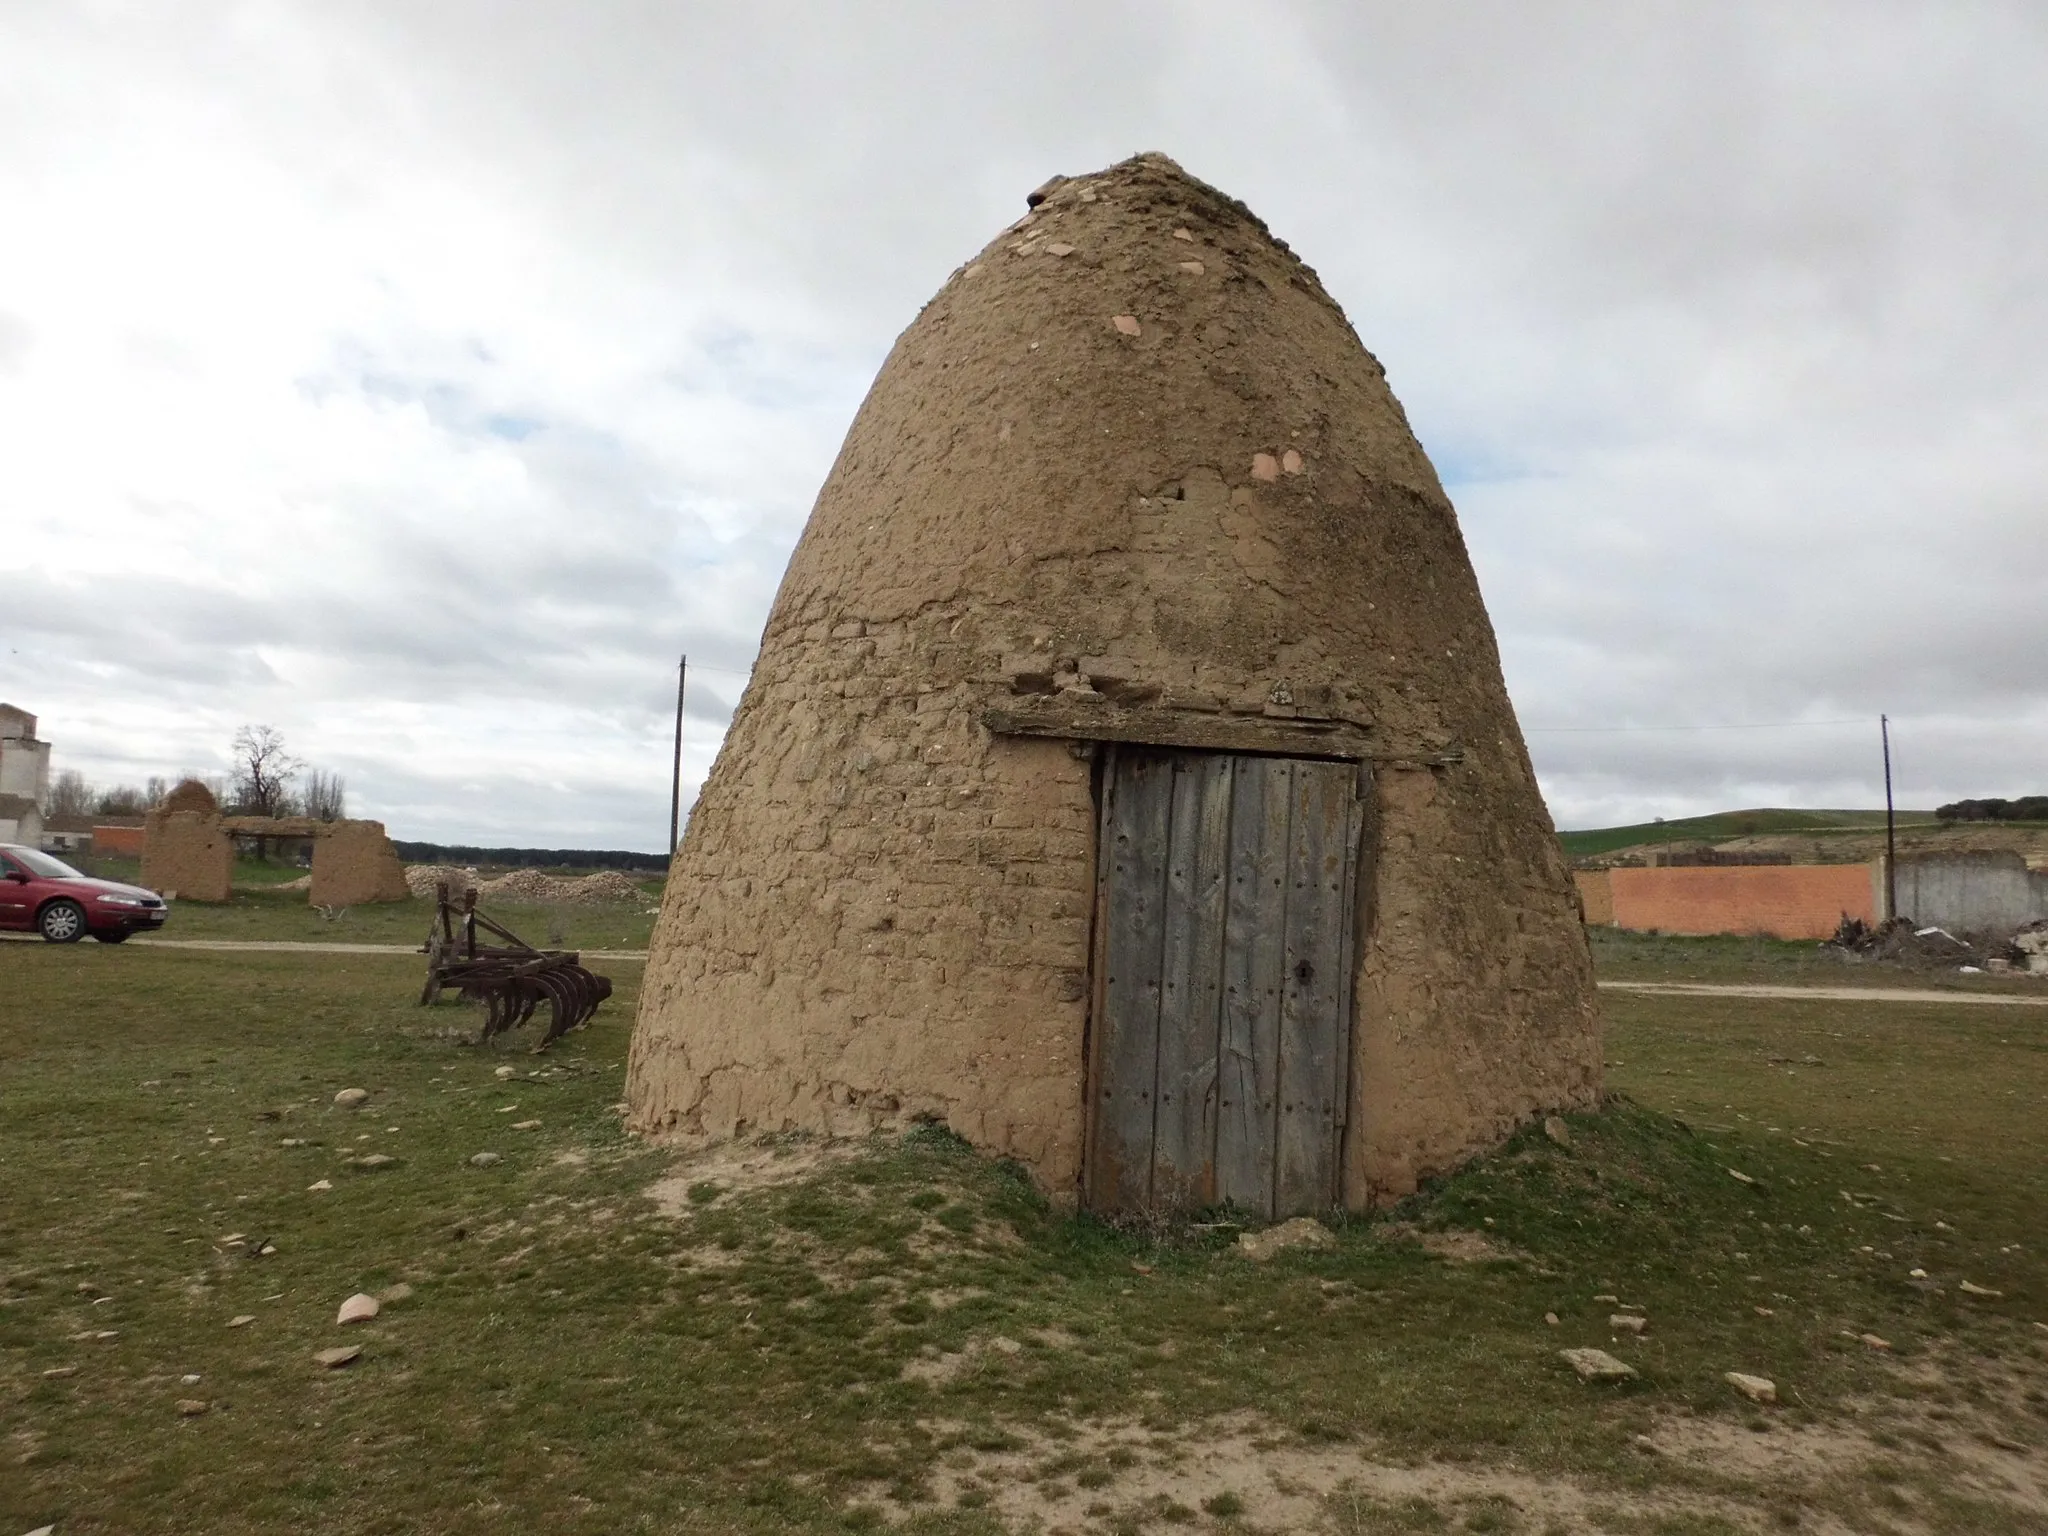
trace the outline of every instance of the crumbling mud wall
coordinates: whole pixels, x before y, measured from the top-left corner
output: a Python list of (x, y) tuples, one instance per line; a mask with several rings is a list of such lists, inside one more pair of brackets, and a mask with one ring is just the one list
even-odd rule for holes
[(204, 785), (190, 779), (177, 786), (159, 807), (145, 817), (140, 884), (174, 899), (199, 902), (224, 902), (229, 899), (234, 852), (232, 842), (223, 829), (218, 803)]
[(1574, 877), (1581, 904), (1583, 920), (1588, 926), (1613, 926), (1615, 922), (1614, 894), (1609, 869), (1577, 870)]
[(349, 820), (328, 824), (328, 830), (314, 841), (309, 901), (314, 906), (343, 907), (376, 903), (409, 901), (413, 896), (406, 880), (404, 866), (379, 821)]
[(1317, 731), (1374, 761), (1376, 844), (1361, 914), (1345, 1199), (1354, 1206), (1399, 1195), (1543, 1110), (1592, 1105), (1600, 1095), (1600, 1025), (1578, 906), (1502, 683), (1495, 643), (1450, 504), (1376, 364), (1316, 278), (1245, 209), (1153, 155), (1054, 186), (1033, 213), (956, 273), (893, 348), (828, 477), (770, 615), (754, 674), (675, 861), (646, 976), (626, 1087), (632, 1125), (652, 1134), (696, 1139), (783, 1128), (845, 1133), (927, 1116), (1028, 1165), (1053, 1192), (1075, 1189), (1081, 1154), (1096, 810), (1089, 747), (1060, 739), (1046, 720), (1106, 721), (1133, 741), (1289, 752)]

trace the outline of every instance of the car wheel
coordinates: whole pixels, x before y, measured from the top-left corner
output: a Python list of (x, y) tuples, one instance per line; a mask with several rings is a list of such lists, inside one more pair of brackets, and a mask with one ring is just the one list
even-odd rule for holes
[(87, 927), (85, 911), (75, 901), (57, 900), (44, 907), (38, 917), (38, 929), (45, 940), (52, 943), (75, 943), (84, 936)]
[(129, 931), (124, 929), (93, 932), (93, 938), (102, 943), (113, 944), (123, 943), (131, 936)]

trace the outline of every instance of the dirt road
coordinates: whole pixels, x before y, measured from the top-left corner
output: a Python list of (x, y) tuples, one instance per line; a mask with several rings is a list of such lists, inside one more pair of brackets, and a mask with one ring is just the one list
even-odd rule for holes
[[(281, 952), (355, 954), (400, 954), (419, 955), (423, 953), (418, 947), (409, 945), (329, 942), (136, 938), (130, 942), (140, 946), (173, 948), (225, 952)], [(585, 957), (618, 960), (645, 960), (646, 950), (582, 950)]]
[(1698, 983), (1603, 980), (1598, 983), (1600, 989), (1669, 996), (1727, 996), (1768, 999), (1911, 1003), (2048, 1006), (2048, 992), (2038, 996), (1913, 988), (1817, 986), (1777, 986), (1741, 983)]

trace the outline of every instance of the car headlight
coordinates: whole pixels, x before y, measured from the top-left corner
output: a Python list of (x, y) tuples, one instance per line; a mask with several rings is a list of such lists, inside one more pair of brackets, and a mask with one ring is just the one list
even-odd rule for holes
[(102, 894), (97, 899), (103, 905), (132, 908), (140, 908), (143, 904), (141, 899), (111, 894)]

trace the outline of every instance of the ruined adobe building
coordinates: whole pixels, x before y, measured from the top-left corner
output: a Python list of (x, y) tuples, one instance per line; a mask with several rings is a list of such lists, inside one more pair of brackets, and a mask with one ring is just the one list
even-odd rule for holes
[(402, 865), (380, 822), (359, 820), (324, 821), (301, 817), (224, 816), (213, 794), (201, 783), (189, 779), (178, 786), (145, 820), (141, 883), (179, 900), (222, 903), (230, 899), (235, 836), (309, 839), (314, 844), (308, 901), (313, 906), (338, 907), (411, 900)]
[(1155, 155), (1045, 188), (1033, 211), (957, 272), (892, 349), (824, 485), (769, 617), (756, 669), (674, 863), (637, 1020), (627, 1092), (633, 1126), (678, 1141), (793, 1128), (843, 1134), (930, 1117), (1100, 1210), (1230, 1200), (1272, 1214), (1396, 1197), (1540, 1112), (1597, 1102), (1602, 1055), (1593, 981), (1572, 887), (1504, 689), (1495, 643), (1451, 506), (1376, 364), (1318, 281), (1249, 211)]

